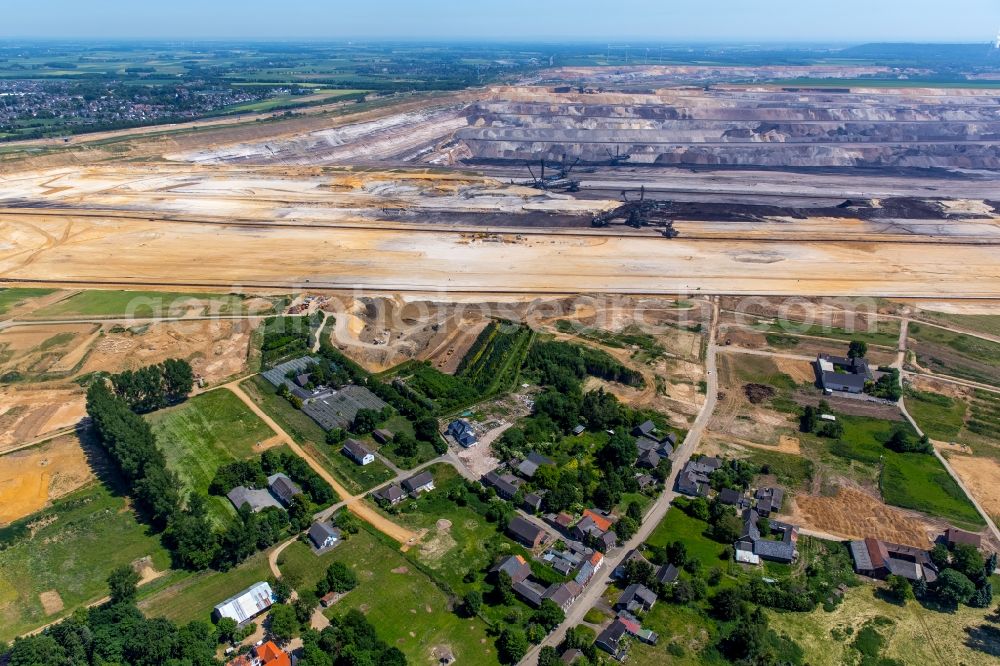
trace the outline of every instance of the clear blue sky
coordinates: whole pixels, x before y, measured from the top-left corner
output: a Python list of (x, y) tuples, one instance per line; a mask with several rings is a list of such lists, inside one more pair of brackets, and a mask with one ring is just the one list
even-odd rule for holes
[(665, 42), (708, 41), (767, 42), (947, 41), (990, 42), (1000, 27), (1000, 0), (486, 0), (158, 0), (5, 0), (0, 15), (0, 37), (112, 38), (215, 38), (296, 39), (405, 38), (415, 40), (446, 39), (543, 39), (617, 41), (626, 39)]

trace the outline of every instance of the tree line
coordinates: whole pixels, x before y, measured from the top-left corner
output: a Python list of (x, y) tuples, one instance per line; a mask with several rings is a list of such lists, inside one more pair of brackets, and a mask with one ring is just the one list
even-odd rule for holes
[[(237, 485), (265, 487), (267, 475), (281, 471), (298, 483), (306, 494), (292, 499), (288, 510), (271, 507), (256, 514), (245, 507), (221, 530), (216, 529), (208, 512), (206, 497), (194, 491), (182, 498), (178, 476), (167, 468), (166, 460), (148, 423), (137, 412), (150, 404), (142, 399), (134, 404), (116, 391), (112, 377), (109, 382), (99, 379), (90, 386), (87, 396), (87, 410), (99, 441), (117, 467), (141, 513), (162, 536), (164, 546), (171, 550), (174, 566), (194, 570), (213, 568), (224, 570), (234, 566), (256, 552), (275, 544), (288, 530), (301, 531), (310, 523), (314, 505), (326, 505), (334, 500), (333, 490), (303, 460), (289, 453), (265, 452), (259, 461), (239, 461), (221, 468), (212, 483), (212, 491), (223, 495)], [(133, 372), (131, 376), (149, 377), (161, 371), (148, 372), (146, 368)]]
[(193, 372), (189, 362), (179, 359), (167, 359), (163, 363), (144, 367), (137, 370), (128, 370), (121, 373), (110, 375), (110, 381), (116, 395), (123, 400), (134, 411), (141, 413), (150, 412), (184, 400), (193, 388)]

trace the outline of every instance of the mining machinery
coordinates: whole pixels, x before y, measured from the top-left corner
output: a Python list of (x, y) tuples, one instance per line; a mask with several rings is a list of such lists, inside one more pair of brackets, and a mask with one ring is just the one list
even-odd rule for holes
[[(661, 235), (667, 238), (676, 238), (680, 233), (673, 227), (672, 210), (671, 201), (649, 200), (645, 199), (645, 189), (643, 185), (637, 190), (623, 190), (620, 195), (623, 203), (615, 209), (597, 214), (592, 220), (592, 226), (600, 228), (608, 227), (613, 224), (622, 224), (636, 229), (646, 227), (659, 228)], [(629, 198), (637, 192), (639, 198)]]
[(554, 174), (546, 175), (546, 162), (543, 158), (540, 162), (540, 175), (536, 177), (530, 163), (526, 165), (532, 180), (529, 186), (537, 189), (549, 191), (556, 191), (575, 192), (579, 191), (580, 181), (572, 179), (569, 177), (572, 170), (580, 160), (578, 159), (571, 164), (567, 166), (563, 162)]
[(631, 159), (632, 155), (628, 153), (622, 154), (620, 151), (620, 145), (616, 145), (615, 153), (611, 153), (609, 149), (605, 149), (608, 155), (611, 166), (618, 166), (629, 161)]

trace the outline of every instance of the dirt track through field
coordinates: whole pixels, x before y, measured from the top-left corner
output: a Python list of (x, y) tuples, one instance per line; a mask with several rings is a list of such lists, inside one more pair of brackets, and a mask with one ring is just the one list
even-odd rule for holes
[(331, 485), (334, 490), (345, 502), (350, 511), (379, 530), (402, 544), (413, 544), (419, 535), (390, 521), (360, 500), (362, 496), (354, 496), (348, 491), (323, 467), (305, 451), (265, 412), (245, 393), (237, 381), (224, 385), (224, 388), (231, 391), (273, 430), (294, 453), (305, 460), (318, 475)]

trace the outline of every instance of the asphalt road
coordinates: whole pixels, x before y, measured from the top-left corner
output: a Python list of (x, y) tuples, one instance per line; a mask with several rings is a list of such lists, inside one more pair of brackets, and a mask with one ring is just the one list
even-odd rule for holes
[(667, 490), (659, 497), (645, 516), (639, 529), (629, 541), (606, 556), (604, 564), (566, 614), (565, 620), (540, 644), (532, 648), (519, 663), (523, 666), (536, 665), (540, 649), (545, 646), (556, 647), (562, 642), (568, 629), (582, 623), (585, 615), (598, 601), (606, 590), (611, 574), (628, 552), (642, 545), (665, 516), (673, 499), (679, 495), (673, 489), (678, 474), (696, 449), (715, 409), (718, 391), (716, 363), (716, 330), (718, 315), (718, 304), (713, 302), (713, 314), (706, 354), (706, 399), (699, 414), (684, 440), (675, 453), (671, 473), (666, 482)]

